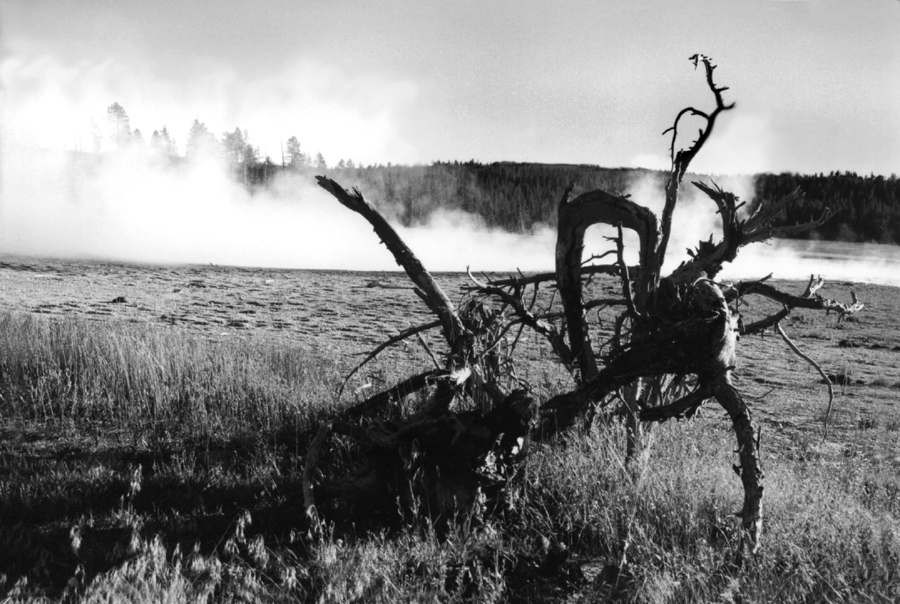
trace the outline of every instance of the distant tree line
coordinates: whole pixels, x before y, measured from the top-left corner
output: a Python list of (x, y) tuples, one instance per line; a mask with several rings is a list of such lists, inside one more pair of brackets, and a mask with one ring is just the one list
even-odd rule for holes
[(767, 174), (757, 175), (755, 185), (757, 199), (778, 198), (798, 188), (803, 194), (802, 200), (789, 208), (777, 226), (802, 222), (819, 215), (827, 208), (833, 213), (833, 217), (811, 233), (801, 233), (797, 237), (856, 242), (870, 242), (892, 244), (900, 244), (900, 181), (895, 174), (888, 177), (877, 175), (862, 176), (851, 172), (832, 172), (827, 175)]
[[(611, 168), (583, 165), (560, 165), (509, 163), (483, 164), (472, 162), (441, 162), (426, 166), (378, 166), (358, 169), (353, 173), (359, 186), (374, 202), (394, 208), (394, 216), (406, 225), (426, 222), (437, 207), (462, 210), (481, 216), (487, 225), (513, 232), (527, 232), (539, 224), (556, 225), (556, 206), (566, 186), (575, 185), (577, 191), (599, 188), (612, 192), (627, 192), (630, 185), (638, 180), (647, 179), (661, 188), (665, 181), (665, 172), (640, 169)], [(799, 237), (830, 240), (900, 244), (900, 180), (896, 175), (882, 176), (832, 172), (828, 175), (760, 174), (755, 177), (755, 197), (757, 201), (780, 198), (799, 188), (803, 200), (791, 206), (773, 225), (783, 226), (806, 222), (829, 209), (834, 216), (821, 227)]]
[[(428, 222), (437, 209), (459, 210), (482, 217), (486, 226), (513, 232), (529, 232), (540, 224), (555, 227), (558, 201), (567, 187), (574, 186), (576, 192), (595, 189), (624, 194), (637, 180), (648, 181), (662, 191), (666, 172), (628, 168), (608, 168), (586, 165), (517, 163), (437, 162), (427, 166), (363, 165), (342, 159), (330, 167), (321, 153), (307, 154), (296, 136), (289, 136), (282, 145), (280, 162), (261, 156), (259, 147), (252, 144), (247, 130), (237, 128), (218, 137), (196, 118), (188, 131), (184, 157), (178, 156), (176, 142), (165, 126), (151, 134), (149, 150), (174, 162), (209, 157), (223, 159), (235, 180), (250, 188), (267, 186), (278, 173), (291, 172), (309, 176), (316, 174), (340, 175), (342, 182), (359, 187), (369, 200), (405, 227)], [(763, 174), (755, 176), (755, 196), (757, 201), (780, 198), (799, 188), (803, 200), (791, 206), (773, 226), (781, 226), (805, 222), (829, 209), (834, 217), (815, 231), (800, 233), (799, 238), (900, 244), (900, 181), (894, 174), (889, 177), (833, 172), (827, 175)], [(107, 110), (109, 148), (119, 150), (135, 146), (148, 148), (139, 129), (132, 130), (126, 110), (115, 102)], [(95, 124), (94, 152), (102, 148), (102, 136)]]
[(555, 225), (559, 199), (570, 184), (574, 184), (580, 189), (602, 188), (606, 190), (624, 192), (628, 184), (635, 176), (635, 170), (581, 165), (556, 165), (501, 162), (488, 164), (453, 161), (421, 166), (378, 165), (344, 170), (345, 176), (381, 209), (386, 209), (405, 226), (427, 222), (436, 208), (459, 210), (480, 216), (487, 226), (514, 232), (528, 232), (538, 225)]

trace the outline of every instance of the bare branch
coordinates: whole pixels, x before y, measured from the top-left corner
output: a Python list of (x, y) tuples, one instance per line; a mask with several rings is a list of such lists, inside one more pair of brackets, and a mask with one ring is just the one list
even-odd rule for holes
[(616, 250), (609, 250), (601, 254), (593, 254), (589, 257), (583, 260), (582, 263), (584, 265), (588, 264), (593, 261), (601, 259), (607, 256), (616, 254)]
[(818, 364), (808, 356), (802, 353), (790, 339), (779, 323), (776, 323), (776, 329), (784, 341), (794, 353), (815, 368), (825, 381), (828, 389), (829, 396), (829, 400), (823, 424), (823, 441), (827, 439), (828, 431), (828, 424), (834, 398), (833, 386), (831, 380)]
[(511, 308), (520, 321), (536, 331), (547, 339), (564, 364), (571, 365), (574, 361), (571, 350), (566, 344), (562, 336), (554, 325), (548, 323), (526, 309), (520, 297), (514, 295), (499, 287), (495, 287), (482, 283), (475, 278), (467, 268), (468, 276), (482, 294), (496, 296)]
[[(492, 280), (487, 281), (488, 285), (499, 287), (522, 286), (541, 283), (551, 281), (556, 281), (558, 275), (555, 272), (551, 273), (540, 273), (525, 277), (510, 277), (506, 279)], [(599, 274), (617, 275), (619, 269), (618, 264), (603, 265), (582, 266), (579, 272), (581, 276)], [(638, 267), (628, 267), (631, 272), (635, 271)]]
[(814, 274), (810, 274), (810, 280), (804, 292), (801, 297), (805, 298), (809, 298), (814, 294), (824, 285), (824, 281), (821, 276), (821, 275), (816, 278)]
[(340, 416), (344, 420), (354, 419), (374, 414), (379, 412), (388, 405), (427, 386), (429, 382), (445, 375), (446, 371), (432, 370), (412, 376), (390, 388), (371, 397), (345, 410)]
[(628, 268), (624, 260), (624, 238), (621, 224), (617, 224), (616, 250), (622, 283), (622, 289), (629, 313), (633, 319), (640, 319), (641, 313), (636, 309), (631, 284)]
[(753, 214), (746, 220), (738, 219), (738, 211), (744, 204), (738, 202), (738, 198), (730, 192), (725, 191), (713, 182), (711, 186), (695, 180), (694, 185), (714, 201), (722, 218), (722, 240), (715, 244), (711, 235), (709, 241), (701, 241), (695, 251), (688, 251), (692, 259), (678, 267), (670, 277), (680, 283), (690, 282), (705, 276), (712, 278), (719, 272), (724, 264), (734, 260), (740, 248), (748, 244), (768, 240), (774, 236), (798, 233), (817, 227), (830, 217), (828, 210), (819, 218), (803, 224), (786, 227), (773, 227), (772, 223), (783, 210), (799, 198), (799, 192), (796, 191), (776, 202), (759, 204)]
[[(658, 279), (662, 266), (671, 232), (672, 219), (677, 201), (679, 187), (692, 161), (708, 139), (714, 127), (717, 117), (723, 112), (734, 108), (734, 103), (726, 105), (721, 95), (728, 87), (716, 87), (713, 77), (713, 72), (716, 68), (711, 59), (704, 55), (695, 54), (690, 58), (696, 69), (701, 61), (706, 73), (707, 85), (712, 92), (716, 103), (714, 110), (708, 114), (690, 107), (679, 112), (673, 126), (665, 132), (672, 131), (672, 140), (670, 148), (671, 166), (669, 177), (666, 186), (666, 200), (661, 220), (661, 234), (658, 248), (652, 265), (642, 263), (642, 267), (655, 275), (651, 279)], [(701, 128), (697, 139), (687, 148), (676, 153), (674, 149), (678, 132), (678, 122), (686, 113), (700, 117), (706, 122), (705, 127)]]
[(409, 328), (390, 338), (368, 353), (363, 361), (356, 365), (344, 378), (338, 392), (338, 397), (341, 396), (346, 385), (353, 375), (367, 363), (375, 358), (381, 352), (385, 349), (411, 336), (427, 330), (441, 325), (441, 321), (434, 321), (430, 323)]
[(416, 337), (420, 344), (424, 349), (431, 359), (436, 369), (440, 370), (441, 366), (436, 356), (422, 336), (420, 332), (416, 332)]
[[(840, 322), (846, 316), (860, 311), (866, 306), (859, 302), (855, 292), (851, 292), (852, 300), (850, 304), (841, 303), (831, 299), (824, 298), (816, 293), (810, 297), (795, 296), (780, 291), (774, 287), (760, 281), (752, 281), (748, 282), (741, 282), (733, 286), (725, 295), (730, 300), (751, 294), (760, 295), (778, 302), (791, 309), (798, 308), (838, 312)], [(820, 288), (821, 284), (811, 291), (815, 292)]]
[(643, 409), (640, 414), (641, 421), (646, 421), (663, 422), (669, 419), (691, 418), (703, 402), (714, 395), (707, 387), (701, 386), (686, 396), (674, 402), (667, 405)]
[(710, 385), (715, 398), (730, 416), (737, 441), (737, 450), (740, 465), (732, 466), (740, 477), (744, 488), (744, 504), (740, 513), (742, 524), (742, 544), (746, 542), (751, 553), (756, 553), (760, 546), (760, 538), (762, 530), (762, 503), (763, 487), (761, 483), (763, 476), (759, 453), (759, 432), (754, 429), (750, 412), (739, 391), (731, 385), (730, 371), (717, 376)]
[[(620, 225), (637, 232), (640, 242), (639, 256), (643, 265), (653, 256), (658, 236), (658, 223), (655, 215), (648, 209), (626, 198), (597, 190), (583, 194), (559, 208), (558, 223), (558, 237), (556, 249), (556, 269), (557, 283), (564, 309), (571, 353), (580, 370), (582, 380), (589, 380), (596, 376), (598, 370), (584, 316), (580, 273), (585, 231), (591, 226), (600, 223), (613, 226)], [(647, 292), (645, 287), (639, 287), (635, 299), (645, 300)]]
[(763, 332), (770, 327), (774, 326), (790, 314), (791, 309), (787, 307), (783, 307), (779, 312), (747, 325), (743, 325), (739, 332), (742, 335), (752, 335)]
[[(451, 356), (459, 352), (460, 342), (466, 332), (451, 301), (411, 250), (378, 211), (365, 200), (357, 188), (352, 193), (348, 192), (335, 181), (324, 176), (316, 176), (318, 184), (336, 198), (342, 205), (364, 217), (373, 227), (376, 233), (392, 254), (395, 260), (406, 272), (419, 289), (415, 291), (439, 318), (445, 337), (451, 348)], [(464, 364), (464, 359), (452, 359), (450, 365)]]

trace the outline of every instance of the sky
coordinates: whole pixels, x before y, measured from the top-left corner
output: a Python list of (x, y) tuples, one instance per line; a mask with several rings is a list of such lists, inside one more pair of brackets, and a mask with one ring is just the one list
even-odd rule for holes
[(722, 117), (708, 148), (693, 166), (700, 172), (721, 173), (854, 171), (889, 175), (900, 171), (900, 4), (897, 0), (787, 1), (534, 1), (378, 2), (269, 0), (263, 4), (222, 0), (79, 0), (1, 0), (0, 51), (3, 137), (9, 141), (48, 148), (91, 148), (91, 121), (103, 124), (107, 105), (118, 101), (145, 136), (165, 125), (182, 148), (191, 122), (197, 117), (218, 135), (240, 126), (263, 153), (280, 160), (282, 140), (296, 135), (307, 152), (322, 152), (331, 165), (344, 157), (365, 163), (427, 163), (437, 160), (524, 161), (666, 168), (668, 141), (661, 135), (681, 107), (709, 108), (712, 99), (687, 57), (699, 52), (712, 56), (719, 67), (715, 75), (737, 108)]
[[(145, 138), (165, 125), (182, 154), (190, 125), (197, 118), (219, 137), (240, 127), (262, 154), (279, 164), (283, 141), (295, 135), (310, 156), (321, 152), (331, 166), (346, 158), (362, 164), (412, 164), (459, 160), (571, 163), (668, 169), (669, 139), (663, 133), (684, 106), (710, 111), (714, 102), (703, 75), (688, 58), (697, 53), (709, 54), (717, 65), (716, 81), (736, 108), (721, 115), (711, 138), (692, 164), (692, 172), (708, 174), (749, 202), (753, 192), (752, 174), (766, 172), (900, 174), (900, 0), (787, 1), (622, 0), (383, 2), (269, 0), (263, 4), (222, 0), (0, 0), (0, 253), (153, 262), (396, 271), (394, 261), (361, 218), (353, 216), (314, 184), (284, 177), (268, 190), (250, 193), (218, 167), (192, 161), (174, 168), (134, 149), (112, 154), (105, 109), (118, 102)], [(400, 233), (431, 270), (552, 270), (555, 233), (548, 227), (523, 236), (489, 230), (477, 216), (442, 211), (429, 223)], [(669, 264), (678, 265), (685, 249), (716, 230), (714, 207), (690, 188), (676, 211)], [(775, 245), (782, 277), (826, 271)], [(662, 206), (662, 191), (637, 177), (625, 192), (657, 212)], [(761, 276), (771, 271), (773, 255), (743, 254), (743, 276)], [(675, 149), (691, 143), (699, 123), (685, 120)], [(607, 243), (594, 226), (588, 233), (588, 253)], [(99, 132), (100, 152), (87, 162), (72, 150), (92, 152)], [(857, 268), (844, 266), (838, 279), (863, 275)], [(865, 261), (883, 275), (886, 260)]]

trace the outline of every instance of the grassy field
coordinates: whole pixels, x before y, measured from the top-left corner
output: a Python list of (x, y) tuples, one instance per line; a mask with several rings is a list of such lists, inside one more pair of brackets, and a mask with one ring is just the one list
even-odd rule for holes
[[(829, 439), (821, 438), (826, 392), (819, 376), (773, 335), (745, 339), (739, 349), (738, 385), (749, 397), (761, 429), (765, 483), (763, 551), (736, 564), (741, 484), (732, 471), (734, 436), (722, 412), (710, 404), (697, 420), (654, 427), (646, 471), (638, 478), (623, 467), (623, 427), (603, 424), (535, 449), (504, 510), (489, 514), (477, 509), (442, 533), (420, 520), (399, 531), (363, 535), (337, 534), (328, 526), (309, 526), (304, 517), (301, 473), (311, 429), (326, 415), (431, 363), (416, 345), (384, 355), (354, 381), (342, 399), (335, 397), (342, 375), (372, 344), (426, 316), (411, 291), (365, 285), (405, 285), (401, 276), (205, 268), (170, 268), (12, 260), (0, 266), (0, 596), (9, 600), (120, 601), (368, 601), (900, 602), (900, 334), (896, 288), (853, 285), (868, 309), (848, 322), (798, 310), (784, 326), (797, 344), (839, 380)], [(528, 349), (522, 373), (541, 400), (568, 385), (537, 344)], [(828, 285), (823, 294), (848, 299), (850, 284)], [(744, 310), (752, 318), (769, 310), (761, 303)], [(449, 290), (461, 279), (450, 274), (440, 278)], [(799, 293), (805, 284), (784, 282), (778, 285)]]

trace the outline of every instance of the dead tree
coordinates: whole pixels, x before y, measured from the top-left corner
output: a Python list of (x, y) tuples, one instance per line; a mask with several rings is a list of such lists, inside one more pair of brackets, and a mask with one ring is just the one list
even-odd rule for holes
[[(559, 201), (554, 273), (481, 280), (472, 276), (467, 299), (458, 310), (384, 218), (356, 190), (348, 192), (333, 180), (318, 176), (319, 184), (348, 208), (365, 217), (415, 285), (415, 292), (438, 318), (434, 323), (408, 330), (387, 342), (385, 346), (439, 325), (448, 349), (442, 368), (416, 375), (346, 411), (343, 418), (323, 427), (307, 458), (307, 506), (314, 512), (317, 493), (337, 507), (354, 508), (354, 502), (396, 501), (398, 490), (415, 476), (433, 513), (444, 514), (472, 501), (474, 491), (490, 473), (497, 487), (521, 465), (528, 439), (546, 439), (573, 426), (597, 407), (624, 403), (630, 456), (640, 449), (641, 422), (660, 422), (675, 418), (690, 418), (706, 400), (715, 399), (730, 416), (738, 445), (739, 465), (735, 466), (745, 490), (741, 515), (744, 540), (752, 552), (758, 550), (762, 523), (763, 476), (759, 456), (759, 439), (748, 405), (732, 381), (738, 337), (775, 327), (796, 307), (838, 312), (839, 319), (863, 308), (854, 295), (850, 305), (819, 297), (822, 280), (812, 279), (803, 295), (788, 295), (766, 283), (768, 278), (727, 286), (715, 280), (724, 264), (734, 260), (742, 246), (815, 228), (829, 218), (829, 211), (807, 223), (788, 227), (773, 227), (775, 219), (798, 198), (797, 192), (777, 201), (765, 200), (747, 211), (737, 197), (714, 184), (692, 183), (712, 200), (721, 219), (721, 238), (702, 241), (670, 275), (662, 274), (681, 186), (691, 162), (708, 139), (720, 114), (735, 107), (722, 99), (727, 88), (715, 85), (713, 61), (697, 54), (690, 61), (702, 68), (715, 105), (710, 112), (688, 107), (678, 113), (671, 129), (671, 166), (665, 188), (665, 204), (661, 217), (628, 197), (597, 190), (570, 199), (571, 187)], [(545, 338), (561, 364), (572, 373), (574, 389), (546, 400), (536, 413), (526, 392), (509, 388), (515, 380), (514, 351), (525, 328)], [(368, 448), (364, 463), (350, 476), (312, 488), (312, 476), (323, 442), (331, 432), (347, 435)], [(599, 223), (616, 229), (610, 264), (584, 266), (583, 255), (585, 230)], [(436, 387), (428, 403), (412, 416), (390, 421), (377, 418), (388, 403), (431, 384)], [(742, 324), (736, 309), (744, 297), (752, 295), (767, 297), (784, 305), (781, 311), (747, 326)], [(585, 299), (585, 283), (599, 273), (618, 279), (619, 294), (611, 298)], [(586, 313), (599, 308), (615, 308), (614, 329), (595, 342)], [(697, 138), (686, 149), (675, 149), (681, 121), (687, 115), (703, 121)], [(638, 265), (626, 265), (623, 229), (633, 230), (639, 240)], [(558, 291), (562, 312), (538, 305), (540, 287)], [(453, 400), (478, 398), (484, 403), (475, 411), (452, 411)]]

